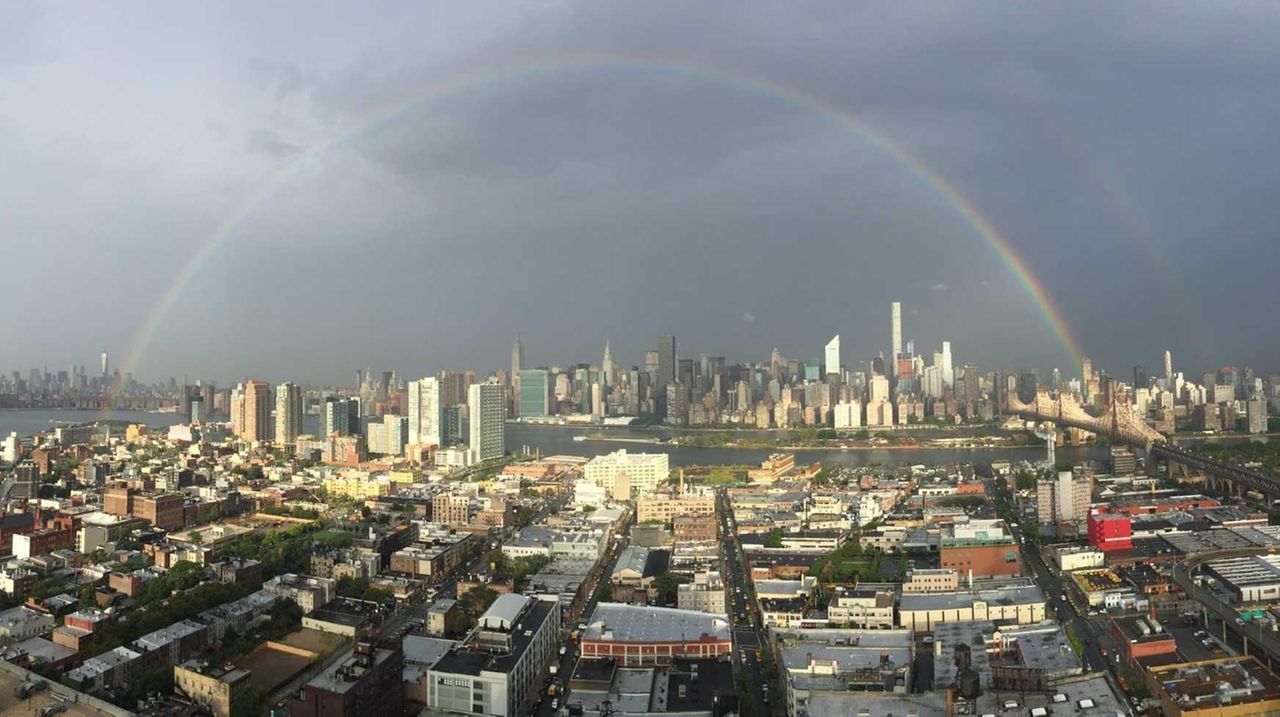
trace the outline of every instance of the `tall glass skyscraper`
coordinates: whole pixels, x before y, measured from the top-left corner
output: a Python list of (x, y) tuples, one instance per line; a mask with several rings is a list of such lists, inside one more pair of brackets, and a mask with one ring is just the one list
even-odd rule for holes
[(519, 372), (519, 416), (526, 417), (549, 416), (550, 412), (549, 398), (550, 394), (549, 377), (549, 371), (541, 369), (526, 369)]

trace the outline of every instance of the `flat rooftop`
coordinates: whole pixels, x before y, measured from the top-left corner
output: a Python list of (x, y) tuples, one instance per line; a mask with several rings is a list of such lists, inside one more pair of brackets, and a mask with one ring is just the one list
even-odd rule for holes
[(1241, 705), (1280, 700), (1280, 679), (1253, 657), (1232, 657), (1223, 659), (1170, 665), (1155, 668), (1151, 671), (1160, 690), (1173, 703), (1184, 709), (1191, 709), (1201, 706), (1221, 709), (1231, 705)]
[(857, 692), (844, 694), (834, 693), (818, 693), (809, 697), (806, 707), (807, 717), (899, 717), (903, 715), (916, 715), (920, 717), (945, 717), (947, 713), (945, 693), (933, 692), (921, 694), (898, 694)]
[(730, 640), (730, 629), (727, 615), (669, 608), (636, 606), (618, 603), (599, 603), (592, 614), (582, 639), (624, 642), (651, 642), (694, 641), (705, 635), (724, 640)]
[(29, 717), (52, 705), (62, 704), (67, 710), (61, 714), (67, 717), (81, 717), (110, 715), (116, 717), (131, 713), (127, 710), (119, 709), (110, 710), (97, 709), (83, 702), (61, 701), (54, 695), (64, 697), (81, 694), (50, 680), (50, 688), (34, 693), (28, 699), (22, 699), (14, 695), (14, 688), (24, 681), (16, 674), (0, 670), (0, 717)]
[(459, 647), (449, 651), (437, 661), (433, 669), (438, 671), (477, 676), (483, 671), (505, 673), (514, 668), (531, 643), (534, 635), (555, 610), (560, 609), (558, 603), (546, 600), (534, 599), (523, 612), (518, 614), (514, 629), (504, 633), (510, 635), (510, 651), (492, 652), (480, 648), (473, 644)]
[[(343, 694), (356, 684), (358, 680), (349, 680), (344, 678), (344, 674), (355, 674), (361, 672), (365, 669), (358, 666), (358, 659), (353, 649), (310, 680), (307, 684), (322, 689), (336, 693)], [(373, 658), (375, 667), (383, 663), (395, 654), (394, 650), (383, 648), (373, 648)]]
[(903, 593), (899, 603), (901, 611), (941, 610), (966, 608), (979, 601), (1001, 606), (1041, 603), (1045, 601), (1043, 593), (1037, 585), (1020, 585), (991, 589), (963, 590), (946, 593)]
[(1144, 615), (1124, 615), (1111, 618), (1115, 624), (1131, 643), (1137, 644), (1144, 643), (1168, 641), (1174, 640), (1173, 635), (1166, 630), (1162, 624)]

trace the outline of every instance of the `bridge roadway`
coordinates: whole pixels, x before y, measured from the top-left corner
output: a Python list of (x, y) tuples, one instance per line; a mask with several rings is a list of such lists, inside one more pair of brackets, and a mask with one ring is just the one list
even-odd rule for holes
[[(1222, 640), (1226, 642), (1228, 628), (1241, 637), (1245, 655), (1252, 654), (1273, 669), (1280, 664), (1280, 635), (1264, 627), (1260, 622), (1252, 620), (1240, 622), (1240, 612), (1232, 605), (1224, 601), (1212, 592), (1195, 584), (1190, 572), (1204, 563), (1216, 560), (1277, 553), (1280, 549), (1272, 548), (1241, 548), (1192, 554), (1185, 561), (1175, 564), (1173, 571), (1173, 579), (1187, 595), (1199, 603), (1206, 610), (1214, 613), (1223, 619)], [(1250, 642), (1255, 647), (1254, 651), (1250, 652)]]
[(1280, 498), (1280, 479), (1255, 470), (1217, 460), (1169, 444), (1153, 445), (1149, 450), (1149, 455), (1152, 459), (1157, 458), (1187, 466), (1203, 472), (1207, 476), (1234, 483), (1239, 487), (1255, 490), (1271, 498)]
[(1075, 415), (1065, 415), (1061, 412), (1049, 414), (1040, 412), (1034, 405), (1023, 404), (1011, 406), (1012, 412), (1025, 419), (1035, 421), (1044, 421), (1106, 435), (1112, 440), (1141, 448), (1147, 452), (1149, 467), (1157, 459), (1165, 460), (1169, 465), (1176, 464), (1186, 466), (1202, 472), (1209, 478), (1231, 483), (1241, 490), (1254, 490), (1272, 499), (1280, 499), (1280, 479), (1262, 472), (1207, 457), (1176, 446), (1164, 440), (1153, 440), (1154, 430), (1144, 427), (1146, 431), (1126, 427), (1125, 422), (1107, 420), (1106, 416), (1094, 417), (1087, 414)]
[(1147, 450), (1154, 445), (1163, 446), (1167, 444), (1153, 444), (1150, 438), (1139, 432), (1120, 428), (1112, 428), (1106, 419), (1089, 416), (1085, 418), (1077, 418), (1051, 414), (1042, 414), (1035, 411), (1023, 409), (1016, 409), (1012, 412), (1022, 418), (1033, 421), (1047, 421), (1059, 425), (1107, 435), (1113, 440)]

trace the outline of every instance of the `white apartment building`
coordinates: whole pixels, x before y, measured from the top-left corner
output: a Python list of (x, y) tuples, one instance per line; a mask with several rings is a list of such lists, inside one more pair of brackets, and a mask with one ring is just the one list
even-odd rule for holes
[(667, 454), (628, 453), (625, 449), (594, 458), (585, 467), (584, 475), (587, 480), (605, 488), (615, 500), (630, 500), (634, 497), (652, 494), (669, 476), (669, 459)]
[(895, 595), (890, 591), (864, 590), (850, 590), (839, 593), (833, 598), (828, 607), (828, 618), (831, 624), (836, 626), (866, 629), (889, 629), (894, 627)]
[(861, 401), (855, 399), (850, 401), (842, 401), (836, 404), (833, 411), (834, 415), (834, 429), (839, 430), (844, 430), (861, 428), (863, 423), (862, 418), (862, 406)]
[(677, 607), (682, 610), (687, 610), (715, 614), (725, 614), (727, 605), (725, 587), (719, 571), (696, 572), (693, 582), (679, 585), (677, 596)]

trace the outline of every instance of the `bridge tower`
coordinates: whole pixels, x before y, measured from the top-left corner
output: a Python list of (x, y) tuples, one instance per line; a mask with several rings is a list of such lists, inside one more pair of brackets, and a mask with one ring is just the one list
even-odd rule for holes
[(1052, 469), (1056, 467), (1056, 445), (1058, 434), (1056, 427), (1052, 422), (1045, 422), (1036, 426), (1035, 431), (1036, 436), (1046, 441), (1046, 459), (1048, 467)]

